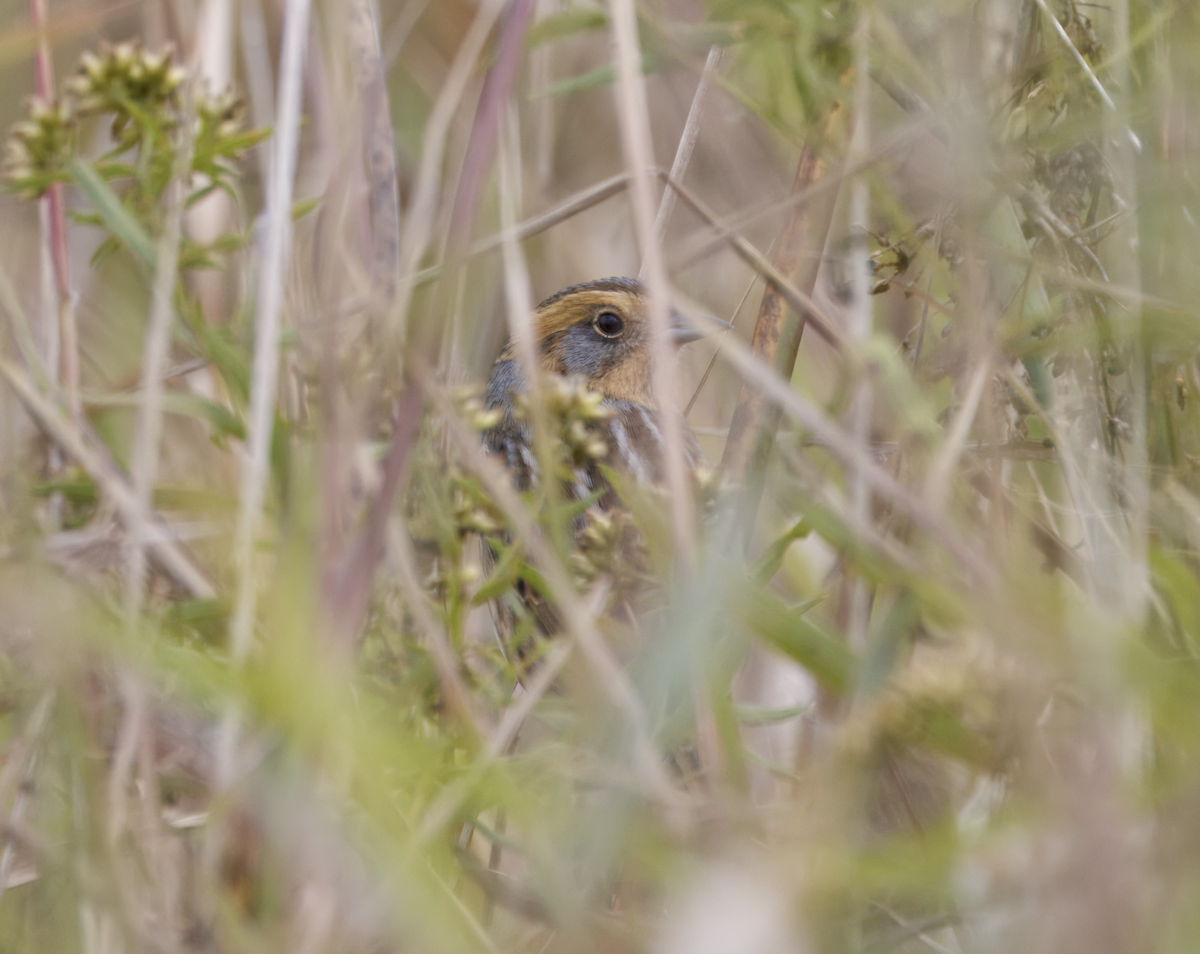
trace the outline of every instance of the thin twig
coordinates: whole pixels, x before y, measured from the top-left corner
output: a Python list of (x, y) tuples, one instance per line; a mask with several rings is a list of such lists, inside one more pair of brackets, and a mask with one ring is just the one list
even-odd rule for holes
[[(255, 539), (259, 531), (269, 474), (279, 363), (279, 345), (285, 268), (291, 241), (291, 210), (298, 149), (304, 60), (309, 28), (310, 0), (288, 0), (285, 9), (274, 142), (270, 157), (265, 214), (266, 224), (255, 311), (255, 337), (247, 431), (247, 443), (233, 544), (233, 561), (236, 577), (234, 603), (229, 625), (230, 654), (235, 666), (243, 665), (250, 652), (257, 612), (258, 570), (255, 559)], [(232, 785), (239, 745), (240, 719), (237, 703), (229, 705), (218, 732), (216, 782), (222, 788)], [(219, 839), (222, 834), (214, 829), (214, 836)]]
[[(846, 333), (851, 340), (860, 344), (868, 341), (873, 333), (874, 304), (871, 292), (867, 241), (870, 197), (867, 184), (861, 175), (856, 175), (847, 182), (846, 241), (845, 255), (850, 274), (850, 300), (846, 312)], [(870, 47), (871, 11), (864, 7), (860, 12), (853, 40), (855, 60), (854, 97), (854, 119), (848, 150), (848, 162), (858, 162), (869, 152), (870, 132)], [(844, 577), (847, 615), (845, 631), (848, 644), (854, 649), (865, 650), (874, 590), (869, 582), (856, 575)], [(853, 437), (864, 451), (869, 447), (875, 394), (870, 375), (857, 375), (851, 385), (851, 395), (847, 418)], [(850, 474), (847, 487), (851, 511), (859, 525), (870, 524), (873, 512), (872, 491), (864, 473), (859, 469)]]
[(109, 812), (107, 834), (110, 845), (116, 846), (127, 828), (127, 795), (128, 785), (143, 733), (147, 731), (146, 689), (129, 668), (122, 670), (118, 678), (118, 689), (124, 703), (124, 709), (109, 768), (107, 783), (107, 797)]
[[(723, 47), (713, 45), (709, 51), (677, 148), (676, 154), (669, 174), (671, 179), (677, 182), (683, 182), (700, 130), (700, 123), (703, 113), (704, 98), (709, 86), (712, 75), (719, 69), (724, 53)], [(654, 225), (654, 232), (660, 243), (665, 239), (667, 228), (676, 199), (675, 190), (665, 187)]]
[(366, 616), (374, 574), (386, 552), (386, 530), (396, 494), (400, 486), (419, 427), (423, 400), (419, 386), (409, 383), (397, 398), (388, 450), (382, 465), (380, 489), (370, 504), (359, 531), (335, 564), (326, 568), (322, 575), (323, 603), (335, 633), (353, 645), (362, 637), (362, 623)]
[[(670, 174), (672, 180), (682, 182), (686, 173), (696, 141), (699, 135), (705, 97), (711, 77), (719, 67), (723, 56), (723, 47), (713, 45), (709, 52), (677, 148)], [(701, 764), (710, 772), (716, 774), (724, 763), (716, 737), (715, 724), (708, 698), (704, 691), (706, 683), (703, 673), (697, 673), (693, 679), (694, 719)], [(659, 244), (663, 242), (677, 196), (673, 189), (665, 186), (654, 225), (654, 233)], [(684, 413), (685, 418), (707, 378), (707, 370)], [(643, 262), (641, 278), (645, 277), (645, 260)]]
[(930, 468), (925, 483), (925, 497), (931, 506), (944, 505), (953, 468), (966, 447), (966, 441), (978, 410), (986, 385), (990, 379), (991, 367), (990, 355), (985, 353), (980, 359), (973, 374), (964, 400), (933, 464)]
[(382, 51), (384, 70), (389, 70), (431, 0), (408, 0), (404, 4), (386, 39)]
[[(78, 366), (73, 297), (70, 286), (69, 267), (62, 184), (57, 182), (51, 184), (39, 204), (42, 239), (43, 269), (42, 302), (40, 322), (42, 332), (39, 353), (43, 362), (60, 385), (65, 379), (73, 382), (74, 387), (67, 386), (68, 402), (73, 414), (78, 414)], [(48, 39), (46, 0), (29, 0), (30, 20), (37, 32), (37, 46), (35, 54), (35, 87), (38, 97), (47, 105), (54, 101), (53, 67)], [(57, 491), (49, 498), (48, 515), (51, 526), (61, 527), (64, 495)], [(47, 450), (47, 472), (52, 475), (60, 471), (63, 463), (60, 449), (52, 443)], [(68, 338), (69, 359), (64, 360), (63, 338)]]
[[(1144, 315), (1136, 311), (1130, 315), (1126, 341), (1130, 351), (1129, 375), (1123, 396), (1127, 401), (1127, 417), (1131, 427), (1131, 439), (1125, 452), (1122, 492), (1126, 512), (1127, 558), (1120, 574), (1124, 611), (1130, 620), (1144, 620), (1150, 591), (1148, 550), (1150, 539), (1151, 484), (1150, 477), (1150, 415), (1157, 402), (1151, 399), (1149, 372), (1152, 367), (1148, 331), (1151, 326)], [(1140, 234), (1146, 220), (1139, 215), (1128, 215), (1114, 227), (1112, 241), (1107, 245), (1113, 275), (1122, 283), (1140, 289), (1143, 283), (1141, 250), (1150, 236)], [(1131, 43), (1131, 13), (1129, 0), (1115, 0), (1111, 15), (1112, 45), (1116, 58), (1115, 87), (1123, 92), (1121, 107), (1112, 117), (1115, 124), (1127, 124), (1132, 106), (1132, 90), (1137, 89), (1130, 63)], [(1122, 148), (1118, 136), (1104, 137), (1110, 151), (1107, 164), (1112, 171), (1113, 197), (1126, 209), (1140, 209), (1138, 194), (1139, 173), (1137, 159), (1128, 148)]]
[[(627, 187), (629, 176), (625, 173), (620, 173), (583, 190), (544, 213), (530, 218), (514, 226), (475, 243), (455, 261), (462, 263), (468, 261), (501, 247), (507, 241), (521, 241), (545, 231), (619, 193)], [(411, 283), (414, 287), (430, 282), (441, 276), (445, 269), (445, 265), (439, 264), (418, 271), (411, 277)]]
[[(47, 365), (55, 375), (59, 375), (72, 415), (80, 415), (79, 393), (80, 370), (74, 296), (71, 288), (65, 214), (63, 185), (57, 182), (50, 185), (42, 201), (45, 216), (46, 242), (49, 249), (54, 273), (56, 301), (42, 313), (47, 335)], [(29, 0), (30, 20), (37, 32), (37, 46), (35, 54), (35, 87), (38, 97), (47, 105), (55, 101), (52, 58), (48, 40), (49, 28), (47, 17), (46, 0)]]
[[(812, 299), (809, 295), (797, 288), (746, 239), (729, 225), (723, 222), (707, 205), (684, 186), (662, 173), (661, 174), (689, 208), (719, 232), (721, 241), (728, 243), (735, 252), (775, 288), (791, 308), (806, 317), (806, 321), (829, 343), (840, 351), (844, 345), (844, 336), (834, 323)], [(815, 191), (809, 188), (805, 193)]]
[[(760, 392), (748, 382), (741, 388), (722, 457), (721, 471), (746, 486), (743, 521), (747, 527), (752, 526), (762, 490), (762, 479), (778, 422), (777, 414), (764, 414), (764, 401)], [(769, 281), (761, 300), (751, 347), (784, 378), (790, 380), (797, 356), (803, 330), (809, 316), (808, 309), (796, 307), (780, 287)], [(805, 245), (812, 244), (823, 247), (829, 220), (828, 216), (820, 216), (821, 221), (814, 222), (810, 240), (810, 207), (795, 207), (778, 243), (770, 267), (790, 287), (792, 274), (798, 270)], [(824, 167), (809, 143), (800, 152), (792, 192), (802, 191), (821, 178)], [(806, 288), (794, 290), (807, 298), (815, 284), (818, 268), (814, 263), (802, 279)], [(792, 314), (788, 314), (787, 304), (792, 304)], [(825, 211), (832, 215), (831, 203)]]
[[(710, 358), (683, 412), (685, 419), (689, 416), (701, 392), (706, 384), (717, 361), (720, 345), (718, 340), (718, 346)], [(737, 318), (749, 295), (758, 279), (757, 273), (752, 277), (731, 316), (730, 321), (731, 328), (725, 331), (722, 337), (730, 332), (735, 325)], [(723, 435), (727, 435), (727, 428), (720, 428), (719, 433)], [(701, 430), (693, 426), (693, 431), (701, 434)]]
[[(790, 212), (793, 208), (805, 205), (836, 190), (843, 179), (860, 173), (902, 150), (927, 133), (941, 119), (932, 114), (916, 118), (909, 126), (880, 139), (879, 145), (860, 161), (844, 164), (838, 169), (830, 170), (814, 185), (781, 201), (774, 201), (738, 214), (721, 218), (710, 212), (708, 216), (696, 211), (718, 230), (715, 236), (707, 237), (687, 248), (682, 249), (672, 262), (676, 268), (685, 268), (708, 256), (727, 243), (731, 234), (742, 233), (755, 224)], [(686, 189), (680, 195), (687, 202)]]
[[(553, 685), (563, 667), (572, 655), (574, 641), (558, 639), (541, 661), (533, 677), (524, 687), (521, 695), (505, 709), (500, 721), (493, 730), (481, 755), (473, 761), (468, 776), (445, 788), (424, 814), (419, 828), (413, 837), (411, 848), (415, 851), (423, 850), (432, 838), (436, 837), (456, 815), (494, 762), (509, 750), (525, 720)], [(598, 605), (595, 600), (603, 598), (604, 593), (593, 593), (589, 602)]]
[[(270, 72), (271, 60), (267, 29), (262, 7), (265, 0), (243, 0), (238, 5), (240, 9), (240, 44), (244, 81), (250, 105), (250, 118), (255, 128), (269, 128), (275, 115), (274, 94)], [(270, 143), (268, 139), (257, 146), (254, 151), (259, 176), (265, 183), (270, 175), (269, 163)]]
[(1068, 490), (1072, 495), (1077, 513), (1090, 512), (1099, 518), (1107, 532), (1108, 542), (1115, 546), (1120, 544), (1120, 534), (1110, 522), (1102, 517), (1103, 512), (1093, 493), (1082, 464), (1076, 455), (1070, 435), (1062, 430), (1028, 387), (1011, 368), (1001, 365), (996, 369), (1005, 381), (1046, 428), (1061, 466)]
[[(520, 192), (521, 161), (520, 140), (514, 122), (505, 122), (497, 166), (500, 185), (499, 200), (502, 235), (506, 236), (502, 249), (507, 324), (517, 357), (527, 381), (533, 449), (542, 473), (552, 473), (554, 457), (544, 396), (544, 378), (538, 358), (538, 346), (533, 318), (533, 303), (530, 277), (520, 246), (513, 237), (513, 226), (518, 211), (514, 204)], [(559, 553), (566, 550), (566, 520), (551, 521), (551, 540)], [(554, 513), (563, 499), (557, 481), (548, 481), (543, 486), (548, 509)]]
[[(385, 531), (394, 497), (416, 432), (420, 409), (419, 394), (410, 386), (397, 400), (392, 434), (379, 491), (354, 537), (346, 544), (342, 494), (349, 436), (341, 425), (340, 386), (337, 379), (339, 315), (325, 313), (318, 328), (323, 340), (320, 357), (320, 455), (323, 478), (320, 499), (324, 559), (320, 571), (321, 600), (330, 635), (341, 649), (359, 645), (376, 569), (385, 553)], [(370, 259), (371, 307), (375, 312), (395, 294), (399, 262), (400, 218), (395, 149), (386, 82), (380, 51), (379, 26), (372, 0), (353, 0), (347, 10), (347, 30), (362, 114), (363, 137), (362, 148), (366, 172), (371, 231)]]

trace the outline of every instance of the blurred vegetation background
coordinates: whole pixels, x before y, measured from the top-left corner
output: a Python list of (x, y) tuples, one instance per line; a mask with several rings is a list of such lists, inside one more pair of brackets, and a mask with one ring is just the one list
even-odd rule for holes
[[(1189, 952), (1200, 946), (1200, 334), (1194, 261), (1200, 26), (1193, 4), (1168, 0), (462, 0), (170, 0), (0, 3), (0, 122), (8, 131), (0, 252), (0, 951), (154, 951)], [(634, 632), (616, 633), (599, 588), (567, 593), (550, 578), (578, 568), (544, 499), (517, 500), (481, 457), (472, 392), (532, 303), (573, 282), (638, 272), (658, 242), (675, 307), (732, 320), (736, 331), (682, 352), (677, 395), (710, 460), (694, 517), (653, 488), (625, 488), (664, 598)], [(497, 643), (486, 606), (528, 559), (569, 613), (564, 633), (522, 688)], [(512, 557), (484, 576), (477, 530), (513, 533)]]

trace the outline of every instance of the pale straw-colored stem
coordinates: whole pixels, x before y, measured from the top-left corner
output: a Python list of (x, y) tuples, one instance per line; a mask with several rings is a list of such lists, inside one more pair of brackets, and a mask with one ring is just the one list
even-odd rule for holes
[(870, 446), (865, 446), (830, 418), (826, 412), (796, 392), (738, 338), (730, 334), (724, 340), (720, 355), (743, 379), (752, 382), (766, 397), (810, 433), (812, 440), (826, 449), (851, 472), (859, 471), (873, 492), (882, 496), (897, 511), (906, 515), (915, 525), (940, 543), (974, 584), (985, 583), (994, 579), (993, 569), (983, 556), (963, 542), (942, 520), (940, 513), (899, 482), (895, 476), (877, 462)]
[(991, 379), (992, 373), (990, 354), (985, 351), (977, 362), (961, 406), (955, 415), (950, 429), (926, 478), (924, 496), (929, 506), (937, 506), (947, 497), (954, 468), (964, 450), (988, 383)]
[(252, 371), (246, 459), (243, 471), (233, 549), (237, 586), (230, 626), (230, 650), (235, 663), (245, 659), (250, 649), (257, 603), (257, 576), (254, 553), (269, 474), (270, 454), (279, 367), (279, 341), (285, 266), (291, 243), (291, 212), (298, 147), (303, 66), (309, 26), (309, 0), (288, 0), (285, 12), (279, 98), (266, 199), (266, 228), (259, 273), (255, 315), (255, 343)]
[[(460, 264), (497, 249), (509, 241), (518, 242), (543, 232), (617, 194), (627, 187), (628, 175), (622, 172), (584, 189), (545, 212), (525, 220), (484, 239), (479, 240), (458, 256), (456, 262)], [(430, 282), (441, 276), (446, 266), (438, 264), (418, 271), (411, 279), (414, 286)]]
[[(176, 284), (187, 186), (192, 159), (195, 121), (192, 96), (185, 94), (183, 112), (185, 118), (181, 126), (172, 176), (167, 192), (164, 228), (157, 247), (155, 277), (148, 320), (144, 336), (137, 420), (130, 462), (131, 479), (139, 514), (151, 511), (153, 489), (157, 479), (163, 420), (163, 395), (174, 313), (172, 301)], [(128, 535), (126, 554), (125, 609), (130, 621), (137, 616), (142, 606), (146, 565), (146, 541), (140, 532)]]
[(390, 312), (386, 334), (390, 346), (403, 342), (414, 285), (413, 275), (428, 246), (432, 234), (443, 177), (443, 161), (447, 138), (468, 85), (476, 75), (479, 59), (492, 28), (504, 6), (504, 0), (484, 0), (461, 43), (423, 133), (421, 155), (401, 238), (398, 258), (400, 278)]
[[(713, 74), (719, 69), (724, 53), (722, 46), (712, 46), (709, 51), (704, 68), (697, 86), (670, 172), (670, 179), (675, 182), (683, 182), (700, 131), (704, 108), (704, 100)], [(654, 232), (660, 244), (664, 239), (677, 196), (676, 191), (666, 186), (663, 192), (654, 226)], [(639, 278), (645, 278), (645, 265), (644, 261)]]
[[(868, 238), (870, 207), (868, 184), (861, 175), (848, 179), (847, 240), (846, 253), (851, 287), (845, 325), (849, 341), (860, 343), (868, 341), (873, 333), (873, 303), (868, 266)], [(848, 162), (860, 162), (869, 153), (870, 133), (870, 68), (869, 57), (870, 13), (868, 8), (861, 13), (855, 34), (854, 124), (848, 151)], [(859, 375), (855, 384), (849, 412), (849, 427), (859, 446), (869, 453), (874, 401), (874, 392), (869, 375)], [(857, 650), (865, 649), (871, 608), (871, 591), (868, 583), (854, 576), (849, 587), (848, 642)], [(848, 490), (852, 515), (860, 525), (869, 525), (872, 512), (872, 490), (863, 472), (859, 470), (850, 473)]]
[(671, 525), (676, 555), (682, 567), (692, 566), (695, 558), (691, 488), (685, 466), (681, 417), (674, 410), (676, 372), (668, 344), (669, 291), (660, 242), (655, 232), (652, 194), (654, 162), (648, 105), (641, 67), (642, 62), (634, 0), (610, 0), (611, 24), (616, 65), (616, 103), (626, 168), (630, 176), (630, 193), (635, 231), (642, 256), (648, 317), (655, 348), (653, 367), (653, 393), (659, 409), (664, 442), (664, 470), (670, 499)]

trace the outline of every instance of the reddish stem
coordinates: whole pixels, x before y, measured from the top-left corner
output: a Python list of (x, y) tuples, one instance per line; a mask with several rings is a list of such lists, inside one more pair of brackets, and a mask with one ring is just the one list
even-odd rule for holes
[[(77, 396), (79, 385), (79, 364), (74, 323), (69, 314), (71, 294), (63, 188), (62, 183), (53, 183), (42, 198), (47, 211), (48, 240), (55, 279), (57, 301), (53, 320), (58, 323), (61, 337), (59, 350), (60, 360), (58, 371), (69, 395)], [(30, 18), (38, 33), (38, 43), (34, 58), (36, 95), (48, 105), (55, 101), (52, 62), (48, 39), (48, 20), (45, 0), (29, 0)], [(77, 401), (72, 400), (73, 411)]]

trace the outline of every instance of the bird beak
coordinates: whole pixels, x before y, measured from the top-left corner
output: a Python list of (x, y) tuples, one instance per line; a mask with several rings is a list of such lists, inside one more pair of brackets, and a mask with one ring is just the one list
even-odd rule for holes
[(732, 325), (724, 320), (708, 315), (699, 316), (696, 320), (690, 321), (678, 312), (673, 312), (670, 318), (669, 340), (677, 347), (694, 342), (715, 333), (732, 329)]

